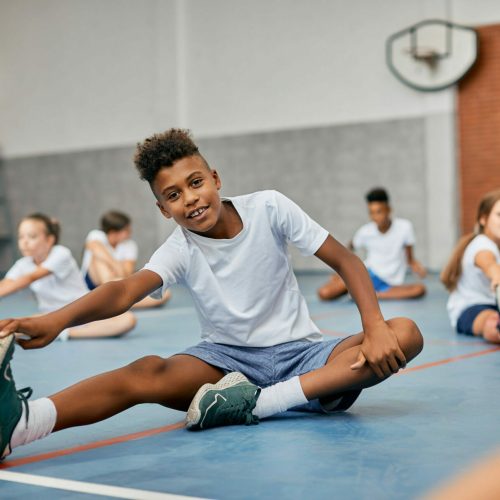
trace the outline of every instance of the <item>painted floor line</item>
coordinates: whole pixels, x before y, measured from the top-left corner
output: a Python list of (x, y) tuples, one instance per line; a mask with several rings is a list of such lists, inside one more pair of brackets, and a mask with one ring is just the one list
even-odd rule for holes
[(64, 449), (32, 456), (25, 457), (12, 460), (8, 460), (0, 464), (0, 469), (6, 469), (59, 457), (85, 451), (113, 445), (119, 443), (126, 442), (176, 430), (184, 427), (184, 421), (175, 424), (147, 430), (99, 441)]
[(191, 499), (198, 498), (159, 492), (113, 486), (87, 482), (71, 480), (42, 476), (6, 471), (0, 471), (0, 480), (50, 488), (68, 491), (126, 499), (141, 500), (150, 500), (183, 499), (187, 498)]
[(452, 357), (440, 360), (419, 365), (402, 370), (396, 375), (403, 375), (408, 373), (438, 366), (462, 360), (476, 357), (500, 351), (500, 347), (497, 346), (484, 350)]

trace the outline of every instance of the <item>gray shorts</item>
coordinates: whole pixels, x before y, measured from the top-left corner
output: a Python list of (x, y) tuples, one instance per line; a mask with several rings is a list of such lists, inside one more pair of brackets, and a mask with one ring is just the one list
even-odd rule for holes
[[(204, 341), (179, 353), (193, 356), (207, 363), (220, 369), (225, 373), (238, 371), (243, 374), (253, 383), (263, 388), (309, 372), (324, 366), (335, 347), (344, 340), (342, 337), (319, 342), (312, 342), (303, 340), (290, 342), (269, 347), (247, 347), (213, 343)], [(324, 408), (316, 399), (293, 409), (305, 411), (342, 411), (350, 407), (362, 391), (350, 391), (343, 394), (333, 407)]]

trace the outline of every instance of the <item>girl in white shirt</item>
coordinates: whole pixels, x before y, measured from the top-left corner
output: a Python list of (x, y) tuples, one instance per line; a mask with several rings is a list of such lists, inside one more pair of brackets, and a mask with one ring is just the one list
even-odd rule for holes
[[(43, 214), (35, 213), (24, 218), (21, 222), (18, 229), (18, 241), (19, 249), (23, 257), (17, 261), (0, 282), (0, 297), (8, 295), (24, 288), (29, 287), (35, 295), (41, 313), (47, 313), (58, 309), (80, 298), (89, 291), (80, 273), (76, 263), (69, 249), (58, 244), (60, 228), (58, 223)], [(106, 337), (113, 337), (120, 336), (132, 329), (136, 322), (134, 315), (130, 311), (115, 317), (67, 329), (61, 334), (61, 338)]]
[(483, 336), (487, 341), (494, 343), (500, 343), (500, 317), (495, 292), (500, 295), (500, 189), (484, 196), (479, 205), (477, 216), (476, 231), (465, 236), (458, 243), (446, 267), (441, 274), (441, 281), (451, 293), (447, 306), (451, 323), (458, 333), (469, 335)]

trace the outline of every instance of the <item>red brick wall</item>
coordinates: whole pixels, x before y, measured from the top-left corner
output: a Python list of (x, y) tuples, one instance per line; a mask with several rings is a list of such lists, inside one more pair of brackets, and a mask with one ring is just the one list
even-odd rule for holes
[(477, 27), (479, 38), (479, 57), (469, 74), (459, 83), (458, 90), (459, 173), (460, 205), (461, 215), (461, 229), (464, 233), (472, 230), (479, 200), (485, 193), (494, 189), (500, 189), (500, 25)]

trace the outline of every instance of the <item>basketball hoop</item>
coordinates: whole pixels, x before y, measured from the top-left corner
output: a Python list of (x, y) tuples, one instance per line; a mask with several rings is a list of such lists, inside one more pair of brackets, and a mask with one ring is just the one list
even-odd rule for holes
[(472, 27), (463, 26), (447, 21), (433, 19), (421, 21), (390, 36), (386, 43), (386, 62), (391, 72), (400, 80), (407, 85), (415, 89), (425, 91), (434, 91), (444, 89), (452, 85), (462, 78), (470, 69), (476, 61), (478, 49), (478, 37), (476, 32)]
[(419, 48), (415, 48), (409, 51), (414, 60), (425, 63), (432, 71), (437, 69), (438, 64), (440, 60), (443, 56), (436, 51), (436, 50), (432, 48), (421, 47)]

